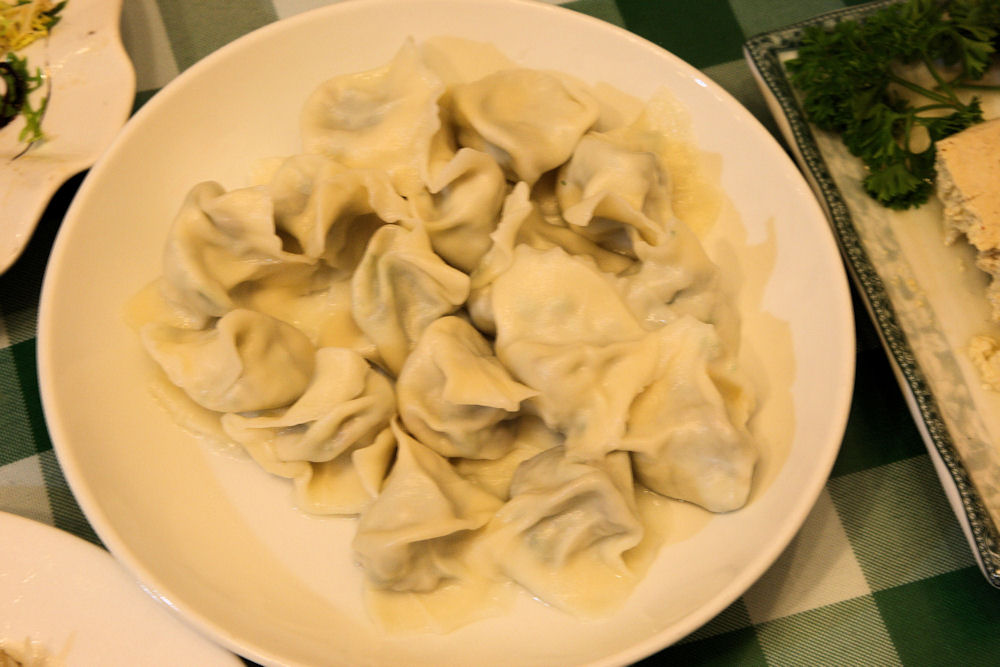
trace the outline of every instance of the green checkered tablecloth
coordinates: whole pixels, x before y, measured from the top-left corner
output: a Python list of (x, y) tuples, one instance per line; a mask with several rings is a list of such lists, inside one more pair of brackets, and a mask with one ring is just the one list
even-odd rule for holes
[[(739, 601), (685, 640), (648, 660), (652, 663), (747, 665), (953, 665), (1000, 664), (1000, 594), (981, 575), (943, 492), (868, 315), (856, 303), (858, 343), (855, 396), (843, 446), (831, 478), (797, 538), (775, 564)], [(35, 366), (36, 315), (41, 282), (51, 244), (80, 179), (78, 175), (56, 194), (24, 256), (0, 280), (0, 509), (41, 521), (99, 542), (73, 498), (54, 455), (43, 418)], [(624, 27), (659, 44), (699, 68), (738, 98), (773, 132), (776, 127), (741, 55), (744, 39), (850, 3), (825, 0), (578, 0), (565, 5)], [(125, 0), (122, 21), (124, 40), (137, 72), (137, 106), (188, 66), (225, 43), (260, 26), (325, 3), (320, 0)]]

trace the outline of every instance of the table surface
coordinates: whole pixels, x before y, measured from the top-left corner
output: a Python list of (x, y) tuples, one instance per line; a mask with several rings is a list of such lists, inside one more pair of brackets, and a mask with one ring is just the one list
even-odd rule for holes
[[(936, 477), (934, 469), (866, 311), (856, 299), (857, 369), (854, 398), (842, 448), (828, 484), (795, 540), (769, 571), (739, 600), (694, 634), (648, 660), (698, 665), (998, 664), (1000, 655), (1000, 594), (981, 575)], [(63, 216), (83, 176), (72, 178), (55, 196), (24, 256), (0, 280), (0, 510), (29, 517), (100, 543), (77, 505), (61, 471), (45, 427), (35, 365), (37, 306), (46, 260)], [(776, 135), (776, 127), (741, 55), (744, 39), (849, 4), (831, 0), (577, 0), (564, 5), (625, 27), (665, 48), (699, 68), (734, 95)], [(268, 23), (327, 3), (317, 0), (123, 0), (122, 35), (137, 75), (136, 108), (190, 64), (235, 38)]]

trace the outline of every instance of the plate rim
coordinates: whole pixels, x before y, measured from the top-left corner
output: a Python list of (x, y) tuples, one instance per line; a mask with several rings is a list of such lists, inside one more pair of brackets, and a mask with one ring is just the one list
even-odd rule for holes
[[(65, 591), (65, 583), (77, 581), (81, 589), (93, 586), (94, 580), (117, 584), (114, 593), (123, 594), (123, 603), (148, 605), (154, 609), (158, 603), (136, 584), (129, 574), (111, 554), (96, 544), (58, 527), (40, 520), (12, 512), (0, 511), (0, 533), (9, 536), (13, 534), (36, 538), (32, 541), (12, 540), (5, 546), (0, 546), (0, 552), (17, 553), (22, 558), (31, 558), (41, 569), (56, 565), (64, 576), (57, 592), (46, 580), (45, 586), (53, 588), (52, 596)], [(238, 658), (174, 615), (158, 613), (152, 618), (168, 622), (178, 637), (188, 637), (202, 659), (212, 656), (212, 664), (240, 665)], [(43, 629), (43, 634), (59, 635), (64, 634), (71, 638), (79, 629), (52, 627)], [(28, 581), (35, 582), (39, 580), (32, 571), (29, 579), (8, 581), (6, 585), (17, 586)], [(23, 637), (4, 636), (0, 627), (0, 640), (20, 641), (24, 639), (35, 640), (37, 636)], [(59, 663), (64, 656), (55, 652), (62, 650), (55, 646), (44, 646)], [(13, 574), (12, 566), (5, 562), (0, 564), (0, 575)], [(71, 571), (66, 569), (67, 561), (81, 570)], [(108, 616), (121, 616), (106, 613), (98, 622), (105, 624)], [(81, 572), (90, 576), (84, 581), (77, 577)], [(47, 550), (52, 547), (59, 547), (56, 555)], [(38, 553), (38, 546), (45, 547), (44, 551)], [(0, 582), (5, 581), (6, 576), (0, 576)], [(10, 603), (16, 607), (18, 599)], [(134, 588), (125, 588), (130, 583)], [(82, 656), (92, 658), (99, 656)]]

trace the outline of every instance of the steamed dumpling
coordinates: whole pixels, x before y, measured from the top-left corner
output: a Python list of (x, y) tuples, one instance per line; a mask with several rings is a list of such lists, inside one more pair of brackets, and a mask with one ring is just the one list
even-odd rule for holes
[(719, 214), (722, 197), (717, 177), (712, 174), (695, 142), (687, 116), (688, 112), (666, 87), (657, 90), (646, 102), (636, 118), (626, 126), (611, 130), (607, 134), (617, 142), (633, 151), (648, 151), (657, 157), (662, 173), (670, 176), (670, 207), (674, 215), (695, 230), (701, 232), (709, 228)]
[(328, 461), (316, 462), (298, 460), (286, 461), (277, 457), (271, 444), (266, 438), (249, 438), (240, 443), (257, 464), (268, 473), (290, 479), (293, 484), (295, 502), (299, 509), (310, 514), (347, 516), (360, 514), (379, 493), (395, 454), (395, 437), (387, 426), (369, 442), (355, 447)]
[(274, 201), (275, 221), (277, 228), (293, 241), (303, 255), (313, 260), (321, 258), (332, 268), (352, 270), (362, 255), (366, 244), (375, 230), (383, 224), (403, 221), (409, 214), (409, 207), (404, 199), (397, 194), (385, 172), (372, 169), (349, 169), (330, 159), (317, 155), (299, 155), (284, 161), (269, 181), (267, 188)]
[(506, 501), (510, 496), (510, 486), (514, 473), (520, 464), (543, 451), (564, 445), (564, 437), (546, 426), (540, 418), (526, 414), (516, 420), (514, 438), (508, 451), (500, 458), (490, 459), (453, 458), (452, 462), (456, 470), (460, 475), (500, 498)]
[(302, 511), (324, 515), (356, 515), (363, 511), (379, 494), (394, 457), (396, 449), (395, 438), (390, 428), (386, 427), (368, 444), (356, 447), (328, 461), (306, 463), (302, 473), (293, 478), (297, 504)]
[(658, 243), (653, 245), (636, 238), (634, 248), (639, 263), (636, 269), (621, 278), (620, 287), (626, 302), (647, 328), (654, 329), (667, 323), (682, 315), (688, 315), (715, 326), (727, 349), (735, 350), (738, 344), (739, 322), (734, 307), (722, 297), (717, 267), (708, 257), (697, 237), (689, 227), (675, 218), (665, 224), (665, 232)]
[(510, 268), (494, 281), (493, 304), (498, 326), (498, 348), (518, 339), (527, 338), (555, 345), (575, 340), (598, 345), (616, 341), (636, 340), (646, 333), (618, 293), (614, 277), (601, 272), (594, 264), (575, 258), (559, 248), (537, 250), (526, 245), (518, 245), (514, 250)]
[(516, 247), (512, 267), (493, 282), (491, 302), (497, 329), (496, 354), (517, 379), (540, 393), (528, 401), (549, 426), (565, 434), (568, 455), (586, 460), (599, 457), (619, 447), (632, 399), (654, 379), (658, 364), (659, 344), (642, 328), (619, 295), (613, 279), (584, 262), (576, 260), (558, 248), (540, 252), (524, 245)]
[(521, 401), (538, 393), (515, 381), (495, 357), (489, 344), (471, 325), (461, 318), (451, 316), (438, 319), (427, 328), (401, 370), (397, 384), (400, 415), (404, 425), (422, 442), (443, 456), (493, 460), (507, 453), (512, 446), (516, 425), (512, 420), (519, 413)]
[(543, 71), (517, 68), (500, 71), (473, 82), (456, 86), (452, 92), (452, 105), (460, 144), (488, 153), (507, 171), (512, 180), (521, 180), (533, 185), (542, 174), (559, 166), (569, 158), (578, 140), (597, 120), (599, 113), (598, 105), (589, 93), (567, 80)]
[(511, 266), (515, 246), (527, 245), (537, 250), (546, 250), (558, 247), (573, 255), (588, 258), (603, 272), (617, 274), (630, 268), (634, 264), (631, 259), (601, 247), (568, 225), (549, 222), (531, 197), (532, 192), (525, 182), (517, 183), (504, 200), (497, 226), (490, 236), (491, 244), (482, 260), (470, 276), (473, 289), (479, 289), (491, 283)]
[(190, 190), (173, 223), (164, 249), (161, 288), (166, 301), (187, 314), (195, 328), (203, 327), (209, 318), (222, 316), (235, 306), (229, 292), (239, 284), (263, 278), (289, 265), (309, 261), (283, 251), (282, 242), (275, 230), (272, 201), (265, 190), (259, 187), (246, 188), (227, 192), (217, 183), (204, 181)]
[(375, 344), (388, 370), (395, 375), (399, 373), (406, 358), (427, 326), (435, 320), (458, 309), (465, 302), (469, 292), (469, 277), (447, 264), (433, 252), (426, 232), (419, 226), (410, 231), (393, 224), (379, 228), (372, 238), (351, 282), (354, 317), (359, 327)]
[(669, 183), (655, 156), (648, 151), (632, 151), (603, 134), (589, 133), (581, 139), (569, 161), (560, 169), (555, 192), (564, 218), (578, 229), (580, 233), (604, 246), (626, 252), (631, 251), (631, 241), (627, 234), (629, 229), (634, 229), (645, 242), (655, 243), (659, 237), (662, 224), (671, 217)]
[(574, 611), (611, 604), (628, 592), (634, 580), (623, 558), (626, 552), (639, 544), (645, 534), (636, 510), (634, 490), (627, 453), (615, 452), (590, 464), (567, 459), (563, 447), (554, 447), (521, 463), (512, 479), (509, 500), (497, 512), (488, 529), (486, 540), (498, 568), (506, 575), (546, 602)]
[(624, 567), (620, 556), (640, 541), (643, 532), (636, 513), (634, 493), (627, 455), (620, 452), (610, 455), (604, 460), (592, 463), (575, 462), (566, 457), (564, 448), (556, 447), (545, 451), (522, 463), (515, 472), (511, 484), (511, 499), (497, 514), (497, 524), (517, 526), (540, 562), (556, 568), (583, 550), (595, 549), (608, 564), (618, 568)]
[(315, 375), (304, 393), (289, 408), (255, 415), (226, 414), (222, 418), (222, 426), (228, 436), (245, 447), (264, 469), (295, 480), (299, 507), (309, 512), (323, 514), (357, 514), (377, 495), (387, 472), (395, 447), (388, 423), (395, 413), (395, 397), (390, 381), (352, 350), (326, 347), (317, 351)]
[(315, 267), (306, 266), (296, 271), (286, 271), (267, 279), (245, 284), (234, 290), (232, 296), (237, 307), (254, 310), (271, 316), (290, 324), (306, 334), (316, 347), (340, 347), (352, 349), (368, 359), (377, 360), (376, 346), (359, 328), (352, 315), (350, 276), (322, 264)]
[(389, 173), (396, 188), (405, 196), (423, 188), (433, 140), (441, 127), (437, 102), (445, 88), (438, 77), (426, 66), (412, 41), (407, 41), (389, 64), (369, 71), (335, 77), (318, 87), (305, 103), (301, 122), (303, 143), (307, 152), (326, 155), (351, 168), (380, 169)]
[(490, 235), (496, 227), (498, 217), (507, 189), (503, 172), (494, 160), (484, 153), (463, 147), (439, 172), (428, 186), (429, 196), (420, 213), (435, 252), (451, 265), (470, 273), (479, 263), (491, 244)]
[(249, 310), (238, 309), (231, 311), (217, 321), (213, 328), (205, 330), (186, 330), (158, 324), (149, 324), (141, 330), (142, 341), (150, 355), (161, 366), (172, 383), (183, 389), (188, 396), (202, 407), (219, 412), (245, 412), (283, 407), (293, 402), (304, 392), (312, 377), (315, 352), (310, 340), (294, 327), (269, 316)]
[(395, 413), (395, 397), (391, 383), (386, 377), (370, 366), (366, 360), (352, 350), (341, 348), (323, 348), (316, 352), (314, 374), (308, 387), (294, 403), (279, 412), (251, 415), (227, 414), (221, 420), (228, 434), (238, 442), (263, 439), (269, 442), (277, 458), (287, 461), (298, 460), (320, 462), (331, 460), (360, 443), (367, 444), (384, 428)]
[(661, 329), (664, 358), (662, 375), (635, 399), (629, 414), (629, 426), (621, 448), (631, 450), (637, 479), (654, 491), (666, 496), (694, 503), (714, 512), (731, 511), (744, 505), (749, 495), (757, 454), (746, 426), (750, 397), (731, 367), (731, 359), (726, 357), (719, 337), (711, 326), (686, 315)]
[(353, 543), (355, 558), (365, 572), (368, 581), (377, 588), (399, 591), (430, 591), (453, 575), (460, 566), (456, 561), (474, 532), (487, 524), (501, 503), (496, 497), (459, 476), (445, 459), (410, 436), (394, 420), (392, 427), (397, 439), (397, 458), (380, 494), (361, 516)]
[(504, 200), (497, 226), (490, 236), (491, 244), (479, 263), (470, 275), (471, 289), (467, 309), (473, 322), (480, 331), (493, 336), (496, 332), (496, 324), (493, 317), (491, 302), (492, 282), (513, 265), (515, 248), (521, 244), (539, 250), (560, 248), (572, 255), (583, 257), (587, 261), (592, 261), (602, 271), (615, 274), (628, 270), (634, 263), (630, 258), (605, 249), (572, 229), (564, 223), (556, 224), (548, 221), (532, 198), (532, 190), (523, 182), (518, 182)]

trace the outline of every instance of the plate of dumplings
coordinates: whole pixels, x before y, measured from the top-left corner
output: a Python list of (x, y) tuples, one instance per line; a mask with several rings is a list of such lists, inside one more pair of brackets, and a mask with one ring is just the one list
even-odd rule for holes
[(186, 71), (142, 107), (82, 185), (55, 245), (40, 308), (39, 364), (44, 408), (59, 461), (82, 508), (107, 547), (155, 597), (220, 643), (252, 661), (293, 665), (410, 664), (620, 664), (641, 659), (685, 637), (735, 601), (779, 555), (801, 525), (825, 483), (843, 435), (853, 382), (853, 322), (846, 278), (824, 215), (797, 169), (763, 127), (719, 87), (678, 58), (614, 26), (558, 7), (510, 0), (365, 0), (326, 7), (268, 26), (225, 47)]

